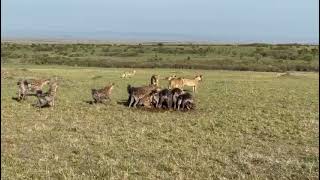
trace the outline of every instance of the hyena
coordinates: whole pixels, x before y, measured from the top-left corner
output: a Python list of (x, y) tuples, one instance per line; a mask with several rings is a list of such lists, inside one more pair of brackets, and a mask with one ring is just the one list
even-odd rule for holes
[(132, 87), (130, 84), (129, 86), (128, 84), (127, 89), (129, 96), (128, 101), (129, 105), (127, 106), (132, 107), (136, 107), (136, 106), (141, 99), (148, 95), (153, 91), (157, 91), (158, 89), (159, 88), (155, 85), (151, 85), (139, 87)]
[(177, 103), (178, 97), (184, 93), (185, 92), (181, 89), (179, 88), (175, 88), (171, 90), (172, 94), (172, 104), (174, 109), (178, 108), (177, 107)]
[(179, 111), (180, 109), (181, 107), (184, 110), (189, 110), (194, 108), (194, 103), (192, 95), (190, 93), (186, 92), (186, 93), (179, 95), (177, 99), (177, 106)]
[(159, 75), (152, 75), (151, 78), (151, 83), (149, 84), (159, 86)]
[(141, 99), (139, 101), (137, 105), (141, 105), (148, 108), (151, 108), (153, 104), (153, 99), (154, 95), (158, 92), (155, 90), (153, 91), (149, 94), (145, 96)]
[(94, 103), (101, 103), (105, 102), (106, 99), (111, 100), (110, 96), (111, 96), (112, 91), (114, 87), (115, 83), (110, 84), (112, 85), (108, 85), (101, 89), (91, 89), (91, 93), (94, 100)]
[(27, 81), (29, 85), (29, 90), (32, 92), (42, 91), (43, 87), (48, 84), (49, 84), (50, 80), (51, 79), (31, 79), (27, 80)]
[(17, 82), (18, 88), (18, 98), (19, 102), (21, 100), (25, 100), (27, 95), (28, 95), (29, 83), (28, 84), (27, 80), (20, 80)]
[(159, 98), (157, 99), (159, 99), (156, 107), (159, 108), (163, 107), (164, 105), (165, 104), (166, 104), (168, 109), (172, 108), (172, 95), (173, 95), (171, 91), (172, 90), (166, 89), (164, 89), (160, 91), (157, 95)]
[(34, 106), (42, 108), (43, 107), (51, 106), (51, 107), (55, 106), (55, 98), (58, 86), (57, 82), (52, 82), (50, 85), (48, 92), (44, 93), (42, 93), (42, 90), (38, 90), (36, 96), (37, 94), (38, 101)]
[(128, 78), (132, 77), (136, 74), (136, 70), (134, 70), (130, 72), (124, 72), (121, 76), (121, 78)]

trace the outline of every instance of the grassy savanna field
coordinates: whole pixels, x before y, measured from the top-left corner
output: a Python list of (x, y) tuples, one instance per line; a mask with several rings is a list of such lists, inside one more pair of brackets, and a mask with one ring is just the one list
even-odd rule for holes
[[(318, 179), (319, 175), (319, 74), (311, 72), (292, 73), (291, 75), (278, 77), (276, 72), (222, 71), (204, 70), (150, 69), (137, 69), (137, 75), (130, 79), (120, 79), (120, 74), (128, 69), (55, 66), (19, 65), (2, 65), (3, 70), (7, 72), (1, 83), (1, 176), (5, 179), (153, 179)], [(190, 112), (162, 111), (158, 112), (127, 108), (120, 102), (128, 98), (126, 89), (127, 83), (136, 86), (148, 84), (153, 73), (159, 74), (163, 78), (175, 73), (179, 76), (192, 77), (197, 73), (202, 74), (204, 78), (195, 97), (196, 101), (196, 109)], [(35, 97), (30, 97), (24, 102), (17, 102), (11, 98), (16, 97), (17, 87), (16, 83), (19, 78), (48, 78), (57, 76), (60, 86), (57, 94), (56, 107), (52, 108), (37, 109), (30, 105), (36, 101)], [(98, 88), (112, 82), (116, 83), (110, 104), (92, 105), (86, 102), (91, 100), (91, 88)], [(167, 81), (160, 80), (160, 86), (167, 87)]]

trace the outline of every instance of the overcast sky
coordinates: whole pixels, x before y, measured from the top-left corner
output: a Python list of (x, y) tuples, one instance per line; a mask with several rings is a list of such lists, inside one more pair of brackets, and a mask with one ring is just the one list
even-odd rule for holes
[(98, 38), (108, 34), (116, 38), (117, 34), (124, 37), (129, 36), (140, 38), (146, 36), (161, 40), (161, 38), (169, 37), (178, 39), (207, 40), (233, 41), (280, 42), (294, 41), (301, 42), (318, 42), (319, 32), (319, 22), (318, 18), (319, 14), (319, 0), (49, 0), (1, 0), (2, 15), (1, 18), (2, 36), (6, 37), (23, 36), (45, 36), (52, 37), (59, 36), (70, 33), (78, 34), (79, 38), (93, 37)]

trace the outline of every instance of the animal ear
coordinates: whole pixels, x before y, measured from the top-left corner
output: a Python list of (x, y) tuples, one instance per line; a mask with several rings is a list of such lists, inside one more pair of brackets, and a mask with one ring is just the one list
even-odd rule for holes
[(25, 80), (23, 81), (24, 85), (29, 85), (29, 83)]

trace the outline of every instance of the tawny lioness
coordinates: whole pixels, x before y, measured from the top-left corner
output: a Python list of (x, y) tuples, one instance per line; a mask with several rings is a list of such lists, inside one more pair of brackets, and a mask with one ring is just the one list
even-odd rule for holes
[(202, 81), (202, 75), (197, 75), (194, 79), (180, 78), (174, 78), (169, 81), (169, 89), (175, 88), (179, 88), (181, 89), (185, 86), (189, 86), (193, 87), (193, 92), (196, 92), (197, 91), (197, 87), (199, 83), (199, 81)]

